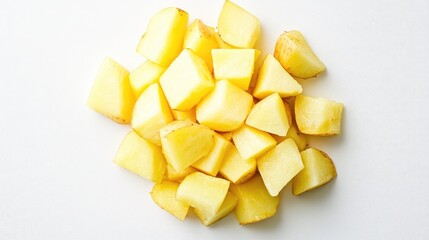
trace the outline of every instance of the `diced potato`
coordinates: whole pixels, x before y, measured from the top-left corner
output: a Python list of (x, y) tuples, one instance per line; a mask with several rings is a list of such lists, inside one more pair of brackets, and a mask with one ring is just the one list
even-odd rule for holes
[(290, 103), (287, 101), (283, 101), (284, 106), (285, 110), (288, 120), (288, 122), (290, 127), (293, 123), (294, 116), (291, 110), (290, 109)]
[(265, 132), (249, 126), (245, 124), (239, 129), (233, 132), (232, 139), (240, 154), (244, 159), (255, 158), (259, 157), (267, 151), (274, 147), (276, 143), (275, 139), (269, 134)]
[(192, 164), (192, 166), (200, 171), (212, 176), (216, 176), (220, 168), (226, 153), (231, 144), (230, 142), (218, 134), (216, 132), (214, 135), (214, 141), (213, 146), (208, 155), (202, 158), (196, 162)]
[(154, 202), (163, 209), (167, 211), (179, 219), (184, 220), (187, 214), (189, 209), (189, 205), (183, 202), (176, 199), (176, 193), (180, 183), (165, 180), (161, 182), (163, 183), (158, 183), (154, 185), (151, 194), (151, 196)]
[(130, 122), (135, 100), (129, 81), (129, 72), (123, 67), (112, 59), (110, 58), (106, 58), (101, 65), (99, 69), (91, 90), (87, 103), (88, 106), (97, 112), (106, 116), (119, 123), (124, 124)]
[(229, 181), (223, 179), (210, 176), (199, 172), (196, 172), (192, 174), (187, 176), (180, 184), (176, 194), (177, 199), (186, 203), (202, 212), (210, 215), (214, 215), (217, 213), (225, 199), (230, 185)]
[(193, 108), (187, 111), (173, 110), (172, 111), (172, 115), (175, 120), (189, 120), (193, 122), (196, 122), (196, 112), (195, 108)]
[(209, 153), (213, 145), (214, 139), (214, 131), (204, 126), (188, 121), (174, 121), (160, 130), (162, 149), (167, 161), (176, 171), (180, 172)]
[(258, 222), (268, 218), (274, 215), (277, 211), (278, 205), (280, 200), (280, 196), (273, 197), (269, 194), (264, 184), (262, 179), (259, 175), (255, 175), (254, 177), (245, 183), (238, 185), (231, 185), (231, 190), (238, 198), (238, 202), (235, 208), (235, 214), (237, 219), (240, 224), (246, 224)]
[(274, 54), (274, 56), (286, 70), (288, 72), (293, 76), (299, 78), (309, 78), (314, 77), (325, 70), (325, 66), (318, 58), (311, 49), (307, 42), (303, 36), (300, 31), (290, 31), (281, 34), (276, 43)]
[(309, 148), (301, 152), (301, 155), (304, 166), (304, 169), (293, 178), (292, 191), (294, 195), (298, 195), (309, 190), (319, 187), (329, 182), (337, 176), (336, 168), (333, 162), (329, 156), (325, 153), (317, 149), (313, 148)]
[(213, 91), (203, 98), (196, 108), (196, 116), (199, 123), (218, 131), (226, 132), (238, 129), (244, 122), (253, 104), (253, 100), (252, 96), (227, 80), (222, 80), (217, 82)]
[(138, 67), (131, 73), (129, 77), (130, 79), (130, 83), (133, 90), (134, 96), (138, 97), (147, 87), (153, 83), (158, 82), (160, 77), (163, 73), (165, 71), (165, 67), (163, 67), (149, 60), (148, 60), (142, 64)]
[(193, 168), (192, 167), (188, 167), (183, 170), (179, 172), (175, 170), (172, 166), (168, 165), (167, 164), (167, 169), (166, 174), (167, 179), (171, 181), (180, 182), (187, 176), (197, 171)]
[(254, 105), (246, 120), (246, 124), (260, 130), (281, 136), (286, 136), (290, 125), (287, 113), (286, 114), (285, 106), (279, 94), (278, 93), (274, 93)]
[(305, 136), (298, 131), (298, 130), (294, 123), (293, 125), (291, 125), (286, 136), (285, 137), (274, 135), (272, 135), (275, 140), (279, 143), (283, 141), (288, 138), (290, 138), (294, 140), (299, 150), (299, 151), (303, 151), (307, 146), (307, 140)]
[(214, 88), (214, 81), (210, 72), (204, 60), (198, 56), (190, 49), (184, 49), (181, 54), (177, 57), (160, 78), (160, 84), (172, 109), (184, 111), (190, 110), (193, 107), (209, 92)]
[(338, 102), (322, 98), (315, 98), (307, 96), (301, 94), (296, 97), (295, 102), (295, 112), (296, 122), (300, 132), (307, 134), (325, 136), (339, 134), (341, 129), (341, 120), (342, 116), (343, 104)]
[(162, 66), (168, 66), (179, 54), (182, 49), (183, 40), (187, 29), (188, 19), (189, 18), (188, 13), (178, 8), (168, 7), (155, 14), (150, 20), (146, 30), (137, 47), (137, 52), (146, 58)]
[(300, 153), (295, 143), (292, 139), (287, 139), (277, 145), (276, 147), (259, 158), (257, 162), (258, 169), (266, 187), (271, 196), (277, 196), (279, 193), (288, 182), (304, 168), (304, 166), (302, 162)]
[(135, 105), (134, 110), (132, 117), (131, 126), (138, 134), (154, 144), (161, 145), (159, 130), (173, 120), (168, 104), (162, 91), (158, 83), (153, 83), (141, 94), (137, 101)]
[(157, 183), (161, 182), (166, 169), (166, 161), (162, 152), (161, 148), (153, 144), (142, 138), (135, 132), (131, 130), (126, 136), (122, 142), (116, 155), (113, 162), (124, 168), (149, 180)]
[(234, 132), (219, 132), (220, 135), (226, 139), (226, 140), (231, 141), (232, 137), (232, 133)]
[(247, 90), (249, 86), (254, 70), (254, 64), (258, 55), (259, 57), (259, 52), (254, 49), (213, 49), (212, 53), (214, 72), (215, 79), (218, 80), (226, 79), (230, 81), (242, 89)]
[(230, 45), (223, 41), (220, 37), (218, 33), (216, 33), (215, 37), (217, 42), (219, 46), (219, 48), (224, 49), (235, 49), (236, 47)]
[(302, 92), (302, 88), (300, 84), (291, 76), (271, 54), (268, 54), (265, 58), (259, 70), (255, 88), (253, 92), (253, 96), (259, 99), (262, 99), (274, 93), (278, 93), (282, 98), (287, 97), (294, 96)]
[(253, 48), (260, 36), (260, 24), (259, 19), (244, 9), (228, 0), (226, 0), (221, 11), (218, 21), (218, 30), (221, 38), (227, 43), (233, 46), (241, 48)]
[(227, 152), (225, 156), (219, 172), (221, 175), (230, 181), (235, 184), (239, 184), (244, 182), (251, 178), (255, 174), (256, 170), (256, 160), (253, 158), (243, 159), (234, 145), (231, 145)]
[(211, 53), (211, 49), (215, 49), (220, 47), (216, 38), (217, 34), (213, 28), (205, 25), (200, 19), (197, 19), (192, 22), (188, 28), (184, 41), (183, 48), (188, 48), (192, 50), (199, 56), (206, 61), (208, 67), (211, 72), (213, 68)]
[(204, 225), (208, 226), (214, 223), (224, 217), (228, 215), (235, 207), (238, 201), (238, 199), (234, 194), (229, 191), (228, 191), (224, 201), (219, 209), (216, 214), (209, 214), (205, 212), (195, 208), (194, 211), (197, 216), (201, 221)]

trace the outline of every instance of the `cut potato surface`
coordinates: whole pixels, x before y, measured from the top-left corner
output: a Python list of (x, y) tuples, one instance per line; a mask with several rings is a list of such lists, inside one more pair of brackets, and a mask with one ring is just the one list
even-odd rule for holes
[(225, 199), (220, 208), (216, 213), (217, 214), (211, 214), (200, 210), (196, 208), (194, 210), (195, 213), (202, 223), (207, 226), (212, 224), (229, 214), (235, 207), (238, 201), (238, 198), (232, 193), (228, 191), (227, 195), (226, 195)]
[(131, 86), (135, 97), (139, 97), (144, 90), (149, 86), (154, 83), (158, 81), (160, 77), (165, 70), (165, 67), (163, 67), (155, 63), (148, 60), (142, 64), (138, 67), (131, 73), (129, 77)]
[(244, 124), (241, 128), (233, 132), (232, 139), (240, 154), (244, 159), (255, 158), (259, 157), (265, 152), (274, 147), (276, 143), (275, 139), (268, 133), (249, 126)]
[(202, 158), (196, 162), (192, 164), (192, 166), (200, 171), (212, 176), (216, 176), (221, 166), (224, 159), (224, 157), (231, 144), (230, 142), (223, 137), (216, 133), (214, 135), (214, 142), (212, 148), (208, 154), (208, 155)]
[(180, 182), (187, 176), (197, 171), (197, 170), (191, 167), (188, 167), (179, 172), (175, 170), (172, 166), (168, 165), (167, 164), (166, 174), (166, 178), (171, 181)]
[(226, 179), (230, 181), (235, 184), (239, 184), (244, 182), (251, 178), (255, 174), (256, 170), (256, 160), (253, 158), (244, 159), (239, 153), (235, 146), (233, 144), (227, 151), (222, 164), (220, 168), (219, 173)]
[(184, 220), (187, 214), (189, 209), (189, 205), (183, 202), (176, 199), (176, 195), (178, 187), (179, 187), (179, 183), (165, 180), (160, 183), (155, 184), (152, 190), (151, 195), (152, 198), (156, 204), (170, 213), (179, 219)]

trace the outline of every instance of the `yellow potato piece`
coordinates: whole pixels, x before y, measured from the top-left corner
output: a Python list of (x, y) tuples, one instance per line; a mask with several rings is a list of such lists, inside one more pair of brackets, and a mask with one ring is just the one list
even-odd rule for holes
[(157, 183), (161, 182), (166, 169), (166, 161), (162, 152), (161, 148), (153, 144), (142, 138), (135, 132), (131, 130), (126, 136), (122, 142), (116, 155), (113, 162), (124, 168), (149, 180)]
[(189, 209), (189, 205), (183, 202), (176, 199), (176, 193), (180, 183), (172, 182), (165, 179), (162, 183), (158, 183), (154, 185), (151, 194), (151, 196), (154, 202), (163, 209), (167, 211), (179, 219), (184, 220), (187, 214)]
[(340, 134), (341, 128), (341, 120), (342, 116), (343, 104), (338, 102), (322, 98), (315, 98), (307, 96), (301, 94), (296, 97), (295, 102), (295, 114), (296, 122), (300, 132), (307, 134), (314, 135), (326, 136)]
[(260, 156), (267, 151), (274, 147), (276, 143), (275, 139), (268, 133), (249, 126), (244, 124), (241, 128), (233, 132), (232, 139), (240, 154), (244, 159), (255, 158)]
[(294, 140), (299, 150), (299, 151), (303, 151), (307, 146), (307, 140), (304, 134), (301, 134), (295, 125), (296, 124), (292, 125), (291, 125), (286, 136), (284, 137), (282, 136), (272, 135), (275, 140), (279, 143), (283, 141), (288, 138), (290, 138)]
[(234, 145), (231, 145), (226, 153), (222, 164), (220, 168), (219, 172), (222, 176), (230, 181), (235, 184), (239, 184), (244, 182), (251, 178), (255, 174), (256, 170), (256, 160), (253, 158), (243, 159)]
[(112, 59), (110, 58), (106, 58), (101, 65), (98, 72), (87, 101), (88, 106), (97, 112), (106, 116), (119, 123), (124, 124), (130, 122), (135, 100), (129, 81), (129, 72), (123, 67)]
[(165, 70), (165, 67), (163, 67), (155, 63), (148, 60), (142, 64), (135, 69), (130, 75), (129, 77), (130, 79), (130, 83), (133, 90), (134, 96), (139, 97), (144, 90), (150, 85), (153, 83), (158, 82), (160, 77)]
[(328, 183), (337, 176), (336, 168), (333, 162), (329, 156), (325, 153), (317, 149), (313, 148), (309, 148), (302, 152), (301, 153), (302, 160), (304, 165), (304, 169), (293, 178), (292, 191), (294, 195), (298, 195), (307, 191), (324, 185)]
[(195, 108), (193, 108), (187, 111), (173, 110), (172, 111), (172, 115), (175, 120), (189, 120), (193, 122), (196, 122), (196, 112)]
[(180, 182), (187, 176), (197, 171), (193, 168), (192, 167), (188, 167), (183, 170), (179, 172), (175, 170), (172, 166), (168, 165), (167, 164), (167, 168), (166, 175), (167, 179), (171, 181)]
[(144, 57), (162, 66), (168, 66), (179, 54), (182, 49), (183, 40), (187, 29), (188, 19), (189, 18), (188, 13), (178, 8), (168, 7), (156, 13), (150, 20), (146, 30), (137, 47), (137, 52)]
[(219, 209), (216, 214), (211, 214), (200, 210), (196, 208), (194, 210), (195, 213), (200, 220), (204, 225), (208, 226), (216, 222), (222, 218), (228, 215), (235, 207), (238, 201), (238, 199), (234, 194), (229, 191), (228, 191), (224, 201)]
[(219, 170), (224, 159), (224, 157), (227, 151), (231, 144), (230, 142), (218, 134), (216, 132), (214, 135), (214, 141), (213, 146), (208, 155), (202, 158), (196, 162), (192, 164), (192, 166), (200, 171), (212, 176), (216, 176)]

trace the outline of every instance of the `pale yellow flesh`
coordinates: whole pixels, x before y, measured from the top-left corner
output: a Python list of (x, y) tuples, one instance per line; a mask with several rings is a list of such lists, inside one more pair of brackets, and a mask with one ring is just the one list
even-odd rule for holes
[(225, 199), (220, 208), (216, 213), (217, 214), (210, 214), (201, 210), (194, 208), (194, 211), (197, 216), (204, 225), (208, 226), (216, 222), (222, 218), (228, 215), (235, 207), (238, 201), (238, 199), (234, 194), (229, 191), (228, 192), (225, 198)]
[(219, 34), (223, 41), (232, 46), (242, 48), (253, 48), (258, 39), (259, 39), (261, 30), (259, 19), (244, 9), (228, 0), (226, 0), (219, 16), (217, 28), (218, 28)]
[(135, 101), (135, 98), (129, 82), (129, 72), (123, 67), (112, 59), (110, 58), (106, 58), (101, 65), (98, 72), (87, 101), (88, 106), (97, 112), (104, 115), (121, 124), (129, 123), (131, 121), (131, 117)]
[(162, 183), (158, 183), (154, 185), (152, 190), (150, 194), (154, 202), (163, 209), (167, 211), (173, 215), (180, 220), (184, 220), (187, 214), (189, 209), (189, 205), (183, 202), (176, 199), (176, 193), (179, 186), (179, 183), (174, 182), (166, 180), (165, 179)]
[(274, 147), (276, 143), (275, 139), (268, 133), (249, 126), (245, 124), (239, 129), (233, 132), (232, 139), (240, 154), (244, 159), (255, 158), (259, 157), (267, 151)]
[(233, 84), (227, 80), (222, 80), (217, 82), (213, 91), (203, 98), (196, 108), (196, 118), (200, 124), (207, 126), (216, 131), (227, 132), (235, 130), (242, 126), (253, 104), (253, 99), (251, 95)]
[(192, 167), (188, 167), (183, 170), (179, 172), (175, 170), (172, 166), (168, 165), (167, 164), (166, 178), (171, 181), (180, 182), (187, 176), (197, 171), (193, 168)]
[(162, 91), (158, 83), (153, 83), (141, 94), (136, 103), (134, 109), (131, 122), (131, 127), (141, 136), (154, 144), (161, 145), (159, 133), (160, 129), (165, 126), (173, 120), (168, 104)]
[(307, 42), (303, 36), (299, 31), (290, 31), (281, 34), (276, 43), (274, 54), (274, 56), (281, 64), (285, 69), (288, 72), (295, 77), (304, 79), (314, 77), (325, 70), (325, 66), (318, 58), (311, 49)]
[(204, 96), (214, 88), (214, 81), (205, 61), (191, 50), (189, 49), (184, 49), (178, 57), (171, 64), (160, 78), (160, 83), (171, 108), (175, 110), (187, 111), (194, 107)]
[(294, 140), (299, 150), (299, 151), (303, 151), (307, 146), (307, 140), (304, 134), (300, 133), (294, 123), (293, 125), (291, 125), (286, 136), (284, 137), (282, 136), (272, 135), (275, 140), (279, 143), (283, 141), (288, 138), (290, 138)]
[(150, 20), (146, 30), (137, 47), (137, 52), (146, 58), (162, 66), (168, 66), (179, 54), (182, 49), (183, 40), (187, 29), (188, 19), (189, 18), (188, 13), (178, 8), (168, 7), (156, 13)]
[(172, 115), (175, 120), (189, 120), (193, 122), (196, 122), (196, 113), (195, 108), (193, 108), (187, 111), (173, 110), (172, 111)]
[(259, 175), (255, 175), (252, 179), (242, 184), (238, 185), (231, 185), (231, 190), (238, 198), (238, 202), (235, 208), (235, 214), (237, 219), (240, 224), (246, 224), (258, 222), (268, 218), (274, 215), (277, 211), (278, 205), (280, 200), (279, 196), (274, 197), (269, 194), (266, 188), (262, 179)]
[(244, 159), (242, 158), (237, 149), (233, 144), (228, 150), (225, 155), (223, 162), (220, 168), (219, 172), (222, 176), (230, 181), (235, 184), (239, 184), (244, 182), (251, 178), (255, 174), (256, 170), (256, 161), (254, 158)]
[(313, 148), (309, 148), (302, 152), (301, 153), (302, 160), (304, 165), (304, 169), (300, 173), (295, 176), (293, 180), (292, 191), (294, 195), (298, 195), (305, 192), (321, 186), (329, 182), (337, 176), (336, 168), (333, 162), (329, 156), (325, 153), (317, 149)]
[(307, 96), (300, 94), (295, 99), (295, 114), (296, 122), (300, 132), (307, 134), (314, 135), (319, 135), (324, 136), (340, 134), (341, 128), (341, 120), (342, 116), (343, 104), (338, 102), (322, 98), (315, 98)]
[(281, 136), (286, 136), (289, 129), (289, 118), (285, 108), (285, 106), (279, 94), (278, 93), (274, 93), (254, 105), (248, 116), (246, 120), (246, 124), (253, 127), (263, 131)]
[(162, 74), (165, 70), (165, 67), (163, 67), (149, 60), (148, 60), (142, 64), (135, 69), (130, 75), (129, 77), (131, 86), (135, 97), (139, 97), (144, 90), (153, 83), (158, 82), (159, 79)]
[(153, 144), (142, 138), (136, 133), (134, 131), (130, 131), (126, 136), (122, 142), (118, 150), (114, 159), (114, 163), (132, 172), (149, 180), (157, 183), (161, 182), (166, 169), (166, 161), (162, 152), (161, 148)]
[(208, 154), (208, 155), (202, 158), (196, 162), (192, 164), (192, 166), (200, 171), (212, 176), (216, 176), (221, 166), (224, 159), (224, 157), (227, 151), (231, 144), (230, 142), (223, 137), (216, 133), (214, 135), (214, 142), (212, 148)]
[(217, 213), (223, 203), (228, 191), (230, 183), (226, 180), (219, 178), (213, 177), (200, 172), (196, 172), (187, 176), (180, 184), (176, 194), (177, 199), (184, 202), (197, 209), (211, 215)]

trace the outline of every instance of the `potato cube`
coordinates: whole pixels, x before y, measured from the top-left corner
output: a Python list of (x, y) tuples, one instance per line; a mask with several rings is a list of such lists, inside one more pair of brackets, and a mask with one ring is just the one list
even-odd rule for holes
[(187, 111), (173, 110), (172, 111), (172, 115), (175, 120), (188, 120), (194, 122), (196, 122), (196, 112), (195, 108), (193, 108)]
[(244, 182), (251, 178), (255, 174), (256, 170), (256, 161), (254, 158), (250, 158), (246, 159), (242, 158), (237, 149), (234, 145), (231, 145), (227, 152), (225, 156), (219, 172), (222, 176), (230, 181), (235, 184), (239, 184)]
[(196, 172), (192, 174), (187, 176), (180, 184), (176, 194), (177, 199), (184, 202), (197, 209), (208, 214), (213, 215), (217, 213), (225, 199), (230, 185), (229, 181), (223, 179), (210, 176), (200, 172)]
[(279, 143), (283, 141), (288, 138), (290, 138), (294, 140), (299, 150), (299, 151), (303, 151), (307, 146), (307, 140), (304, 134), (301, 134), (298, 130), (295, 124), (294, 124), (292, 125), (291, 125), (286, 136), (284, 137), (282, 136), (272, 135), (275, 140)]
[(259, 175), (255, 175), (254, 177), (245, 183), (238, 185), (231, 185), (231, 190), (238, 198), (238, 202), (235, 208), (235, 214), (237, 219), (240, 224), (246, 224), (258, 222), (268, 218), (274, 215), (277, 211), (280, 199), (279, 196), (274, 197), (269, 194), (264, 184), (262, 179)]
[(216, 39), (217, 34), (213, 28), (205, 25), (200, 19), (197, 19), (192, 22), (188, 28), (184, 41), (183, 48), (188, 48), (192, 50), (199, 56), (206, 61), (206, 63), (210, 71), (214, 70), (213, 69), (212, 59), (211, 52), (212, 49), (219, 48), (219, 45)]
[(311, 49), (307, 42), (303, 36), (300, 31), (291, 31), (281, 34), (276, 43), (274, 54), (274, 57), (278, 60), (285, 70), (295, 77), (304, 79), (314, 77), (325, 70), (325, 66), (318, 58)]
[(220, 49), (236, 49), (236, 47), (230, 45), (223, 41), (220, 37), (218, 33), (216, 33), (215, 38), (218, 44)]
[(165, 180), (161, 182), (163, 183), (158, 183), (154, 185), (151, 194), (151, 196), (154, 202), (163, 209), (167, 211), (179, 219), (184, 220), (187, 214), (189, 209), (189, 205), (183, 202), (176, 199), (176, 193), (180, 183)]
[(217, 81), (213, 91), (203, 98), (196, 108), (196, 115), (198, 122), (215, 130), (224, 132), (236, 130), (243, 124), (253, 104), (253, 100), (252, 96), (243, 90), (226, 80)]
[(274, 93), (254, 105), (248, 116), (246, 120), (246, 124), (260, 130), (281, 136), (286, 136), (289, 128), (289, 120), (285, 109), (285, 105), (282, 100), (278, 93)]
[(166, 161), (162, 152), (161, 148), (153, 144), (142, 138), (135, 132), (131, 130), (126, 136), (122, 142), (116, 155), (113, 162), (124, 168), (149, 180), (158, 183), (162, 181), (163, 176), (166, 169)]
[(262, 99), (274, 93), (278, 93), (282, 98), (287, 97), (298, 95), (302, 92), (302, 88), (300, 84), (291, 76), (271, 54), (268, 54), (265, 58), (259, 70), (255, 88), (253, 92), (253, 96), (259, 99)]
[(238, 199), (234, 194), (229, 191), (228, 191), (224, 201), (219, 209), (216, 214), (210, 214), (195, 208), (194, 211), (197, 216), (201, 221), (204, 225), (208, 226), (214, 223), (224, 217), (228, 215), (235, 207), (238, 201)]
[(188, 167), (183, 170), (179, 172), (175, 170), (172, 166), (168, 165), (167, 164), (166, 178), (171, 181), (180, 182), (187, 176), (197, 171), (193, 168), (192, 167)]
[(221, 11), (218, 21), (217, 27), (221, 38), (227, 43), (233, 46), (241, 48), (253, 48), (260, 36), (260, 24), (259, 19), (244, 9), (228, 0), (226, 0)]
[(256, 60), (260, 53), (254, 49), (213, 49), (212, 52), (214, 75), (216, 80), (220, 80), (225, 79), (229, 80), (237, 86), (244, 90), (248, 90), (249, 86), (254, 70), (254, 64)]
[(196, 162), (192, 164), (192, 166), (200, 171), (212, 176), (216, 176), (220, 168), (226, 153), (231, 144), (230, 142), (218, 134), (216, 132), (214, 135), (214, 141), (213, 146), (208, 155), (202, 158)]
[(294, 195), (298, 195), (309, 190), (316, 188), (328, 183), (337, 176), (336, 168), (333, 162), (329, 156), (325, 153), (317, 149), (313, 148), (309, 148), (301, 152), (301, 155), (304, 166), (304, 169), (293, 178), (292, 191)]
[(214, 131), (204, 126), (188, 121), (175, 121), (160, 129), (160, 134), (163, 151), (167, 161), (176, 171), (180, 172), (209, 153), (213, 145), (214, 139)]
[(314, 135), (318, 135), (325, 136), (338, 134), (340, 133), (343, 104), (338, 102), (322, 98), (315, 98), (307, 96), (301, 94), (296, 97), (295, 102), (295, 114), (296, 122), (300, 132), (307, 134)]
[(304, 168), (304, 166), (302, 162), (300, 153), (295, 143), (292, 139), (287, 139), (282, 142), (278, 144), (275, 148), (269, 151), (259, 158), (257, 162), (258, 169), (266, 187), (271, 196), (277, 196), (279, 193), (288, 182)]
[(143, 91), (150, 85), (153, 83), (158, 82), (160, 77), (165, 70), (165, 67), (163, 67), (149, 60), (148, 60), (142, 64), (135, 69), (130, 75), (129, 77), (130, 79), (130, 83), (133, 90), (134, 96), (136, 97), (140, 96)]
[(184, 49), (181, 54), (177, 57), (160, 78), (160, 84), (172, 109), (185, 111), (189, 110), (193, 107), (209, 92), (214, 88), (214, 81), (210, 72), (204, 60), (195, 54), (192, 50)]
[(129, 82), (129, 72), (119, 64), (110, 58), (106, 58), (101, 65), (99, 69), (91, 90), (87, 103), (88, 106), (97, 112), (106, 116), (117, 122), (122, 124), (130, 122), (134, 104), (136, 101)]
[(161, 145), (159, 130), (163, 127), (169, 123), (173, 121), (169, 107), (161, 88), (158, 83), (153, 83), (141, 94), (137, 101), (135, 105), (131, 123), (132, 128), (141, 136), (154, 144)]
[(144, 57), (162, 66), (168, 66), (179, 54), (182, 49), (183, 40), (187, 29), (188, 19), (189, 18), (188, 13), (178, 8), (168, 7), (156, 13), (150, 20), (146, 30), (137, 47), (137, 52)]
[(267, 151), (274, 147), (276, 143), (275, 139), (269, 134), (265, 132), (249, 126), (245, 124), (239, 129), (233, 132), (232, 139), (240, 154), (244, 159), (252, 158), (256, 158), (260, 156)]

